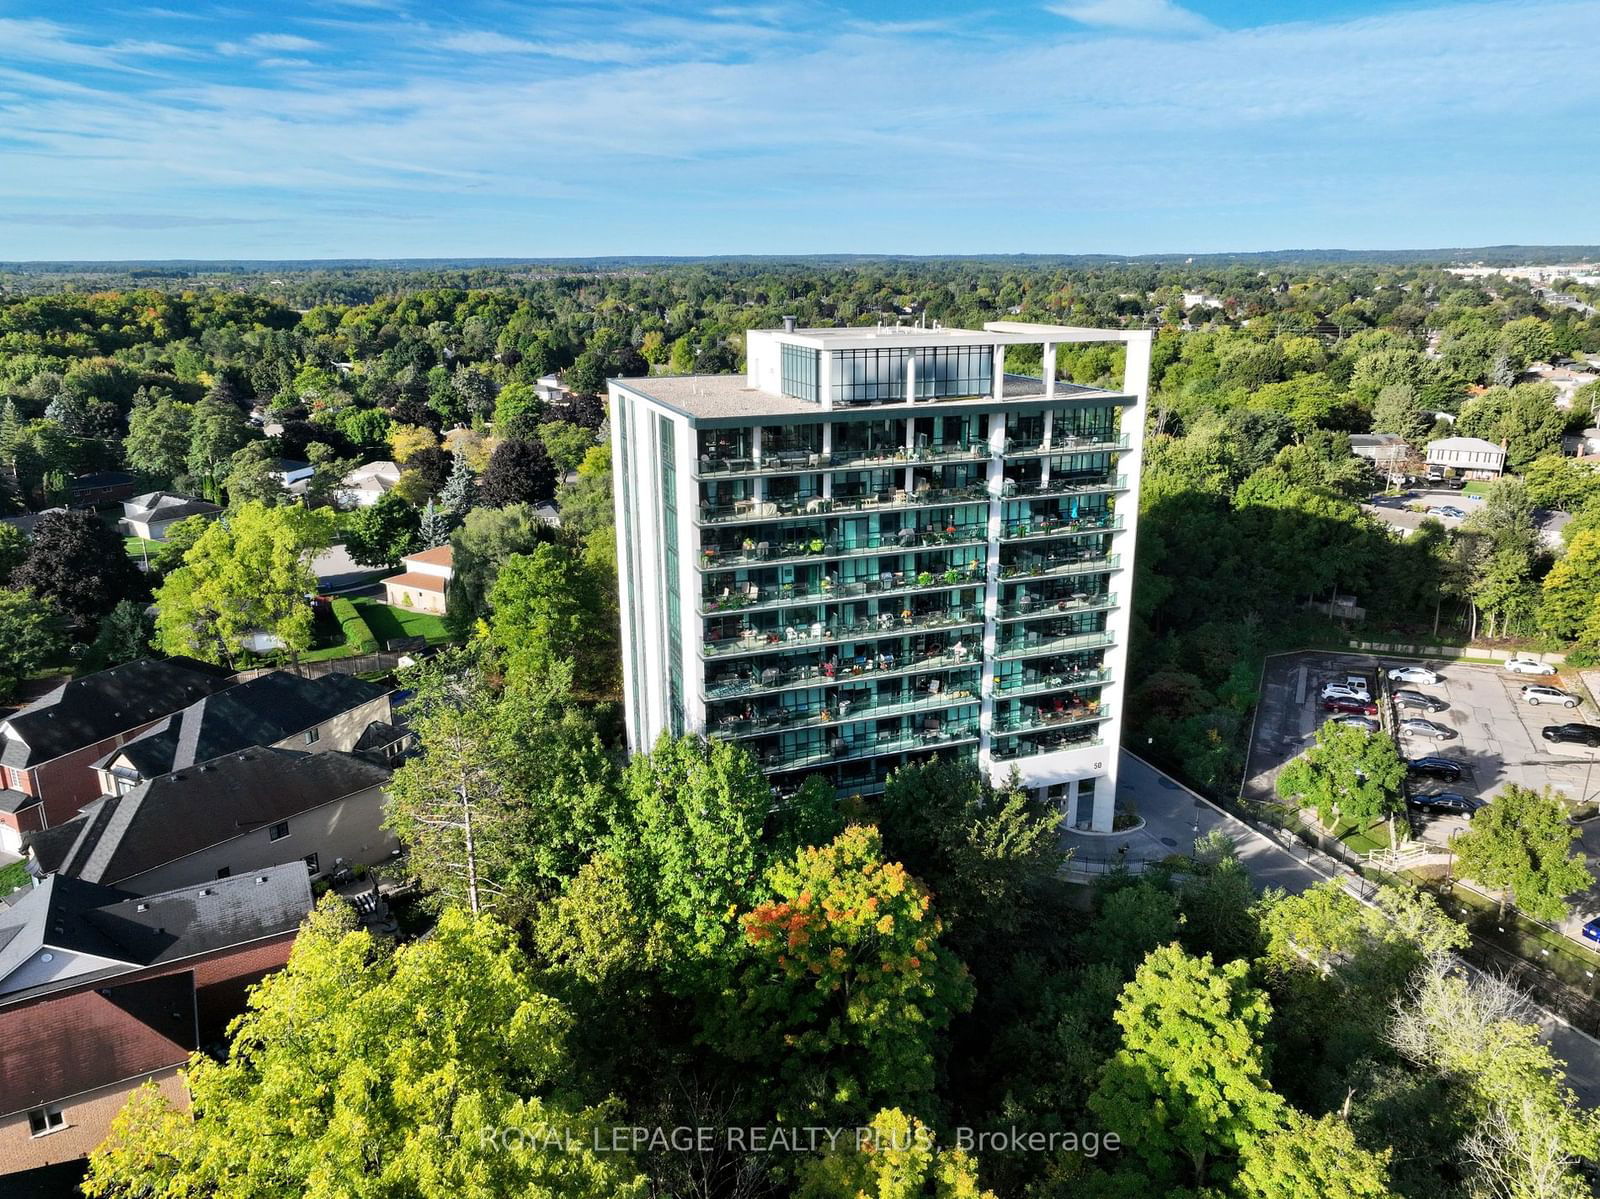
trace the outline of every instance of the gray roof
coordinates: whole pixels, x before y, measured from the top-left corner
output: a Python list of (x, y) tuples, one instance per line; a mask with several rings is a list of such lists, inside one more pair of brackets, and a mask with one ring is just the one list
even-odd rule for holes
[(78, 834), (63, 853), (64, 833), (35, 841), (31, 834), (25, 836), (37, 868), (99, 883), (117, 883), (233, 838), (387, 782), (392, 772), (357, 755), (334, 751), (313, 754), (258, 746), (151, 779), (122, 795), (102, 797), (60, 828), (77, 827)]
[(159, 491), (134, 497), (123, 504), (125, 518), (142, 522), (175, 520), (194, 515), (207, 515), (221, 513), (221, 507), (200, 498), (180, 493)]
[[(0, 1006), (158, 965), (172, 964), (296, 929), (312, 907), (310, 880), (304, 864), (297, 861), (227, 878), (142, 896), (130, 891), (54, 874), (8, 908), (0, 908)], [(54, 952), (94, 955), (110, 964), (23, 989), (7, 989), (6, 979), (37, 953)]]
[(186, 659), (157, 660), (142, 659), (64, 683), (0, 723), (5, 739), (0, 762), (20, 769), (54, 759), (168, 715), (228, 686), (231, 680), (226, 671)]
[(197, 701), (106, 756), (97, 765), (123, 757), (146, 780), (255, 745), (270, 745), (383, 696), (387, 688), (337, 672), (316, 678), (305, 678), (277, 670)]

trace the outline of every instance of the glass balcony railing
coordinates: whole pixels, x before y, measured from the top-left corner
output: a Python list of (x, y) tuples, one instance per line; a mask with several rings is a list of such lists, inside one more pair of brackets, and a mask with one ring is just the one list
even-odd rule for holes
[[(911, 449), (895, 448), (846, 448), (823, 454), (820, 450), (798, 449), (752, 454), (704, 454), (698, 458), (696, 474), (704, 478), (764, 474), (793, 474), (843, 468), (872, 467), (895, 468), (926, 462), (951, 462), (985, 460), (994, 454), (986, 438), (958, 444), (923, 446)], [(1057, 435), (1048, 441), (1038, 438), (1014, 438), (1007, 442), (1002, 452), (1005, 457), (1054, 455), (1127, 450), (1129, 438), (1109, 430), (1086, 430), (1071, 434)]]
[(994, 694), (996, 699), (1019, 699), (1100, 685), (1112, 678), (1109, 669), (1094, 669), (1045, 674), (1030, 678), (1024, 674), (997, 677), (994, 682)]
[(790, 709), (755, 717), (736, 716), (718, 721), (713, 728), (719, 736), (742, 739), (812, 728), (838, 726), (866, 719), (882, 719), (899, 715), (912, 715), (921, 712), (946, 710), (979, 703), (977, 675), (968, 680), (963, 680), (964, 684), (930, 694), (924, 690), (907, 690), (867, 701), (838, 700), (831, 706), (819, 706), (802, 709)]
[(864, 655), (830, 666), (822, 660), (791, 667), (766, 666), (759, 670), (749, 669), (735, 675), (707, 677), (702, 694), (708, 702), (798, 688), (822, 687), (853, 680), (864, 681), (929, 673), (949, 668), (975, 665), (981, 655), (963, 646), (960, 652), (942, 649), (918, 654), (886, 654)]
[(1002, 641), (997, 645), (996, 656), (1004, 658), (1061, 652), (1071, 650), (1110, 646), (1115, 640), (1110, 632), (1083, 632), (1051, 638), (1041, 637), (1031, 634)]
[(1117, 606), (1116, 597), (1109, 595), (1084, 592), (1052, 599), (1033, 599), (1025, 594), (1017, 603), (999, 605), (997, 612), (998, 619), (1003, 622), (1065, 616), (1077, 613), (1111, 610)]
[(857, 600), (874, 596), (882, 598), (916, 594), (930, 594), (945, 590), (982, 586), (986, 580), (982, 568), (974, 570), (962, 568), (955, 571), (929, 572), (925, 583), (920, 575), (907, 576), (904, 572), (885, 572), (887, 577), (853, 580), (825, 586), (807, 583), (770, 585), (747, 584), (743, 587), (726, 587), (702, 595), (700, 612), (705, 615), (743, 611), (756, 612), (777, 610), (794, 606), (810, 606)]
[(842, 515), (873, 511), (964, 505), (988, 502), (990, 498), (986, 485), (947, 489), (925, 488), (909, 492), (899, 489), (870, 496), (828, 498), (808, 496), (762, 500), (742, 499), (726, 505), (701, 504), (699, 512), (699, 524), (804, 521), (827, 514)]
[(805, 627), (789, 626), (782, 629), (752, 630), (738, 637), (706, 640), (702, 646), (702, 655), (707, 658), (780, 651), (812, 645), (877, 638), (901, 633), (934, 630), (951, 630), (983, 625), (985, 617), (981, 606), (923, 613), (882, 614), (874, 620), (854, 624), (829, 626), (818, 622)]
[(986, 525), (955, 526), (953, 530), (911, 530), (888, 534), (866, 534), (845, 545), (819, 536), (783, 541), (769, 540), (727, 549), (712, 547), (701, 550), (702, 571), (715, 572), (761, 566), (959, 547), (983, 543), (988, 539)]
[(1075, 749), (1103, 745), (1103, 739), (1093, 734), (1092, 725), (1090, 730), (1048, 730), (1043, 737), (1036, 739), (1027, 735), (1012, 735), (991, 745), (990, 754), (994, 760), (1005, 761), (1068, 749)]
[(1014, 438), (1007, 440), (1004, 457), (1030, 457), (1124, 450), (1130, 445), (1126, 434), (1120, 435), (1111, 430), (1084, 430), (1069, 434), (1054, 434), (1051, 439), (1033, 438)]
[(1115, 554), (1052, 553), (1018, 555), (1012, 562), (1002, 563), (999, 577), (1002, 582), (1034, 578), (1056, 577), (1110, 572), (1120, 568), (1120, 556)]
[(937, 730), (906, 730), (852, 738), (838, 737), (819, 748), (810, 743), (792, 750), (771, 749), (757, 754), (763, 770), (784, 771), (852, 761), (913, 750), (934, 750), (976, 741), (978, 737), (978, 723), (973, 719), (955, 723), (947, 723)]
[(1096, 514), (1071, 518), (1052, 516), (1035, 516), (1026, 521), (1019, 520), (1006, 523), (1001, 530), (1002, 543), (1033, 538), (1064, 537), (1116, 530), (1123, 527), (1123, 517), (1106, 514)]
[(1113, 493), (1127, 491), (1127, 480), (1125, 475), (1088, 476), (1068, 474), (1058, 476), (1053, 474), (1049, 480), (1026, 482), (1007, 480), (1003, 486), (1002, 494), (1004, 499), (1023, 499), (1082, 494)]
[(1091, 704), (1089, 708), (1073, 709), (1069, 707), (1057, 713), (1046, 713), (1032, 710), (1014, 715), (997, 715), (994, 719), (993, 730), (996, 735), (1050, 729), (1065, 729), (1094, 725), (1110, 719), (1110, 714)]

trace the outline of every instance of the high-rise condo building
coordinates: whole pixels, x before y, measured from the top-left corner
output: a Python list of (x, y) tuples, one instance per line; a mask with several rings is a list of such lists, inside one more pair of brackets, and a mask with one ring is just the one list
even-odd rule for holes
[[(897, 327), (800, 329), (749, 332), (746, 375), (627, 378), (609, 381), (628, 737), (634, 751), (648, 750), (662, 733), (698, 732), (746, 745), (782, 793), (821, 772), (844, 794), (877, 792), (894, 767), (932, 753), (966, 756), (1000, 783), (1016, 770), (1023, 784), (1058, 803), (1072, 826), (1109, 831), (1114, 809), (1151, 334), (999, 321), (978, 330)], [(1127, 362), (1119, 391), (1056, 382), (1056, 346), (1084, 342), (1124, 342)], [(1008, 374), (1007, 352), (1032, 370)]]

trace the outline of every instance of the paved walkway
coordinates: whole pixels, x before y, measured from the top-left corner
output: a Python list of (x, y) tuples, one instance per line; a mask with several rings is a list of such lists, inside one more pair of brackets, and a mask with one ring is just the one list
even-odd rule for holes
[[(1167, 775), (1126, 751), (1121, 752), (1118, 799), (1135, 808), (1145, 821), (1145, 828), (1107, 837), (1068, 833), (1067, 842), (1084, 857), (1115, 858), (1119, 847), (1128, 843), (1128, 858), (1158, 858), (1192, 848), (1197, 818), (1201, 835), (1219, 827), (1234, 839), (1239, 858), (1258, 888), (1277, 887), (1297, 893), (1334, 876), (1331, 865), (1324, 870), (1317, 855), (1308, 863), (1304, 847), (1291, 850), (1211, 804)], [(1566, 1065), (1567, 1082), (1586, 1106), (1600, 1106), (1600, 1042), (1551, 1014), (1543, 1013), (1539, 1021), (1545, 1040)]]

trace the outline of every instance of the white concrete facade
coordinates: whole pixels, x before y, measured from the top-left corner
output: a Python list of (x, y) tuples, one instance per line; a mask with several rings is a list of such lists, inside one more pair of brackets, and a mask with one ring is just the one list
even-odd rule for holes
[[(1003, 321), (980, 330), (855, 328), (751, 331), (744, 375), (612, 380), (610, 394), (628, 736), (636, 753), (665, 733), (695, 732), (738, 740), (753, 751), (782, 792), (810, 773), (827, 773), (843, 793), (872, 793), (892, 767), (929, 753), (956, 753), (976, 761), (999, 784), (1011, 775), (1057, 802), (1074, 826), (1106, 830), (1112, 825), (1131, 612), (1131, 585), (1152, 334)], [(1127, 356), (1119, 390), (1056, 382), (1055, 346), (1090, 341), (1122, 342)], [(1006, 347), (1041, 347), (1042, 378), (1005, 373)]]

